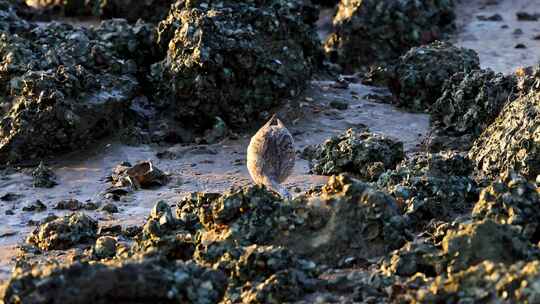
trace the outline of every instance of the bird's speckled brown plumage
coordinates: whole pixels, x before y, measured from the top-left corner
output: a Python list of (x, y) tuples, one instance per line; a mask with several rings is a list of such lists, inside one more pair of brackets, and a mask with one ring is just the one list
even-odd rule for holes
[(261, 184), (279, 193), (283, 196), (290, 198), (290, 195), (285, 187), (279, 185), (284, 182), (293, 171), (295, 160), (294, 139), (288, 130), (280, 120), (275, 115), (263, 126), (257, 132), (251, 139), (247, 152), (247, 164), (248, 170), (253, 180), (257, 184)]

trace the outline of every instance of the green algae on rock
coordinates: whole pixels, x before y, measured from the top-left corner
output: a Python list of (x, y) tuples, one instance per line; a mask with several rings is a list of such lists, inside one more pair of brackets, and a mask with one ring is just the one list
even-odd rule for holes
[(73, 214), (62, 217), (42, 224), (33, 231), (27, 238), (26, 242), (35, 246), (44, 251), (58, 249), (66, 249), (79, 243), (95, 239), (98, 227), (97, 221), (82, 213), (73, 213)]
[(471, 209), (478, 196), (477, 186), (474, 180), (468, 176), (472, 173), (472, 165), (469, 159), (459, 153), (450, 151), (438, 153), (418, 153), (411, 156), (398, 165), (396, 169), (382, 174), (377, 182), (379, 188), (389, 192), (403, 207), (405, 216), (410, 220), (410, 224), (420, 227), (425, 225), (434, 219), (443, 220), (451, 220), (456, 216), (462, 214)]
[(345, 133), (331, 138), (327, 140), (322, 144), (317, 147), (311, 158), (311, 171), (316, 174), (327, 175), (346, 173), (351, 173), (369, 181), (376, 180), (380, 174), (387, 170), (395, 168), (396, 164), (404, 158), (403, 143), (393, 140), (382, 135), (366, 132), (356, 133), (352, 129), (348, 129)]
[(397, 62), (391, 69), (388, 83), (390, 90), (394, 96), (397, 105), (416, 111), (429, 111), (433, 105), (442, 94), (443, 86), (448, 79), (456, 73), (461, 72), (468, 72), (480, 68), (479, 63), (479, 58), (476, 52), (470, 49), (456, 47), (449, 43), (445, 42), (436, 41), (428, 45), (413, 48), (399, 58)]
[(333, 21), (335, 30), (329, 37), (325, 43), (325, 49), (331, 60), (341, 65), (348, 73), (370, 65), (379, 65), (391, 62), (413, 47), (433, 42), (444, 38), (446, 33), (454, 28), (454, 4), (452, 0), (433, 0), (425, 1), (403, 0), (354, 0), (350, 1), (341, 1)]
[(221, 272), (199, 266), (192, 262), (171, 262), (156, 258), (134, 259), (101, 263), (76, 262), (68, 265), (37, 267), (29, 271), (16, 271), (7, 283), (4, 299), (4, 303), (104, 303), (183, 303), (206, 304), (216, 303), (221, 300), (227, 285), (226, 277)]
[(209, 128), (217, 115), (231, 128), (238, 128), (264, 118), (264, 112), (282, 103), (284, 99), (299, 94), (303, 89), (322, 59), (320, 44), (314, 28), (318, 10), (307, 2), (301, 0), (241, 1), (229, 0), (220, 2), (180, 1), (173, 5), (168, 17), (158, 27), (160, 45), (168, 47), (166, 58), (152, 66), (151, 81), (154, 85), (154, 99), (158, 107), (169, 109), (182, 124), (201, 130)]
[(497, 178), (500, 174), (506, 171), (512, 170), (530, 180), (535, 180), (540, 173), (540, 92), (534, 90), (507, 104), (497, 118), (480, 136), (474, 143), (468, 155), (473, 161), (479, 173), (489, 178), (493, 179)]
[(519, 226), (522, 234), (536, 244), (540, 239), (540, 188), (529, 182), (524, 178), (512, 172), (505, 172), (500, 177), (481, 192), (480, 197), (473, 210), (472, 216), (477, 219), (483, 219), (488, 218), (499, 223)]

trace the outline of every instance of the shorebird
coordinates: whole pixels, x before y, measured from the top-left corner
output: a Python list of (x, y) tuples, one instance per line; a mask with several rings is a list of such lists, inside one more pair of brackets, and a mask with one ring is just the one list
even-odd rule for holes
[(286, 127), (274, 114), (271, 118), (265, 125), (261, 127), (251, 139), (247, 151), (247, 166), (251, 177), (256, 184), (263, 185), (272, 190), (278, 193), (285, 198), (290, 199), (291, 195), (285, 187), (281, 185), (289, 176), (294, 168), (295, 158), (294, 141), (292, 136)]

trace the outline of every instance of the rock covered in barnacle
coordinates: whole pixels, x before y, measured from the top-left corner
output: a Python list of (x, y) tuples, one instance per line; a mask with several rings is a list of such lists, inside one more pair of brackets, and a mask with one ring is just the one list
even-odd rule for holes
[(536, 243), (540, 240), (540, 189), (534, 184), (528, 181), (523, 177), (513, 172), (505, 172), (497, 180), (493, 182), (481, 192), (479, 201), (476, 204), (472, 212), (472, 216), (477, 219), (483, 219), (488, 218), (502, 224), (516, 225), (525, 237)]
[(195, 237), (193, 231), (189, 231), (184, 223), (173, 215), (171, 208), (165, 201), (158, 201), (154, 206), (149, 217), (143, 227), (141, 232), (135, 238), (135, 242), (130, 250), (134, 253), (140, 253), (144, 255), (159, 255), (164, 256), (170, 259), (188, 260), (192, 258), (193, 253), (195, 249)]
[(35, 28), (20, 35), (3, 32), (0, 36), (0, 53), (3, 78), (11, 81), (0, 81), (0, 93), (2, 97), (0, 115), (0, 162), (15, 162), (26, 161), (76, 149), (94, 140), (115, 132), (118, 127), (122, 126), (128, 106), (140, 86), (136, 77), (139, 70), (138, 64), (146, 59), (139, 59), (149, 48), (148, 25), (128, 26), (125, 21), (111, 20), (94, 29), (77, 28), (67, 24), (53, 22)]
[(473, 160), (478, 173), (492, 179), (496, 178), (505, 171), (512, 170), (530, 180), (535, 180), (540, 173), (540, 91), (533, 89), (528, 93), (507, 104), (496, 119), (481, 135), (474, 143), (469, 153), (469, 157)]
[(431, 108), (431, 121), (433, 129), (426, 143), (428, 149), (432, 152), (450, 149), (464, 151), (469, 150), (475, 140), (496, 118), (504, 106), (518, 96), (517, 78), (513, 75), (505, 75), (488, 70), (472, 70), (474, 71), (456, 73), (444, 84), (441, 96)]
[(167, 50), (166, 59), (152, 66), (151, 80), (154, 86), (154, 99), (158, 107), (169, 109), (183, 124), (200, 130), (209, 128), (217, 115), (230, 127), (236, 128), (264, 118), (263, 112), (279, 104), (289, 97), (297, 95), (303, 89), (322, 59), (320, 44), (314, 26), (319, 11), (308, 2), (303, 0), (239, 1), (227, 0), (222, 2), (178, 1), (172, 6), (168, 17), (158, 25), (159, 44)]
[(298, 227), (296, 231), (278, 239), (280, 243), (286, 245), (294, 251), (321, 263), (328, 265), (338, 265), (348, 258), (359, 260), (379, 256), (399, 247), (409, 238), (405, 221), (399, 214), (398, 205), (392, 197), (375, 189), (368, 184), (344, 174), (337, 176), (332, 176), (327, 184), (322, 187), (321, 192), (304, 198), (307, 208), (298, 214), (304, 214), (305, 224)]
[(539, 253), (538, 249), (521, 236), (511, 225), (499, 224), (487, 219), (488, 220), (458, 223), (445, 227), (444, 236), (440, 242), (420, 238), (408, 243), (400, 249), (393, 252), (381, 263), (381, 271), (387, 275), (395, 275), (409, 277), (419, 273), (427, 277), (434, 277), (462, 271), (483, 261), (490, 261), (496, 263), (504, 263), (508, 265), (519, 261), (533, 259), (537, 257)]
[(195, 303), (206, 304), (219, 302), (222, 298), (227, 285), (227, 280), (223, 273), (197, 265), (191, 262), (170, 262), (155, 258), (145, 258), (106, 262), (76, 262), (71, 264), (58, 266), (35, 266), (29, 271), (17, 270), (7, 283), (4, 298), (4, 303), (105, 303), (117, 302), (138, 303)]
[(429, 111), (433, 105), (442, 94), (442, 90), (443, 86), (448, 79), (456, 73), (461, 72), (468, 72), (480, 68), (479, 63), (479, 58), (476, 52), (470, 49), (456, 47), (449, 43), (437, 41), (427, 45), (413, 48), (399, 58), (396, 64), (390, 69), (388, 83), (390, 89), (398, 106), (405, 107), (412, 110), (419, 111)]
[(310, 166), (313, 173), (324, 175), (328, 175), (344, 173), (351, 173), (369, 181), (376, 180), (380, 174), (387, 170), (394, 168), (396, 164), (402, 160), (404, 156), (403, 147), (402, 143), (378, 134), (367, 132), (358, 133), (350, 129), (344, 133), (326, 140), (323, 144), (319, 145), (311, 156), (311, 162)]
[(335, 30), (329, 37), (325, 43), (325, 49), (331, 60), (339, 64), (348, 72), (371, 65), (385, 64), (393, 61), (412, 47), (430, 43), (443, 38), (447, 32), (453, 29), (455, 16), (453, 11), (454, 5), (452, 0), (432, 0), (428, 1), (400, 0), (353, 0), (351, 1), (341, 1), (333, 21)]
[(506, 103), (516, 98), (517, 90), (517, 78), (513, 75), (506, 76), (501, 73), (496, 73), (489, 69), (487, 70), (475, 70), (467, 73), (463, 72), (456, 73), (447, 81), (442, 89), (442, 95), (436, 102), (431, 109), (432, 114), (431, 119), (435, 127), (443, 129), (446, 133), (459, 136), (465, 134), (471, 134), (476, 137), (494, 121)]
[(469, 176), (472, 172), (472, 163), (464, 154), (450, 151), (437, 153), (418, 153), (412, 155), (399, 164), (395, 170), (387, 171), (379, 177), (377, 184), (380, 189), (387, 191), (401, 204), (406, 215), (414, 226), (422, 227), (432, 220), (449, 220), (471, 209), (478, 196), (477, 183)]
[[(294, 224), (302, 220), (293, 213), (295, 207), (293, 202), (287, 202), (263, 186), (252, 186), (239, 189), (234, 189), (221, 195), (196, 193), (179, 202), (177, 210), (178, 217), (193, 227), (205, 228), (201, 236), (204, 241), (220, 240), (246, 246), (253, 244), (268, 245), (285, 230), (294, 229)], [(196, 219), (193, 215), (197, 215)]]
[(449, 275), (444, 274), (434, 278), (428, 278), (421, 276), (415, 276), (408, 280), (403, 287), (407, 292), (399, 298), (405, 302), (436, 303), (448, 303), (465, 302), (476, 303), (480, 302), (489, 303), (535, 303), (540, 296), (540, 290), (538, 286), (540, 282), (540, 261), (518, 262), (510, 265), (503, 263), (496, 263), (489, 261), (484, 261), (460, 272)]
[(42, 250), (66, 249), (79, 243), (95, 239), (98, 227), (97, 221), (82, 213), (73, 213), (73, 214), (56, 219), (42, 224), (33, 231), (28, 237), (26, 241), (28, 243), (36, 246)]

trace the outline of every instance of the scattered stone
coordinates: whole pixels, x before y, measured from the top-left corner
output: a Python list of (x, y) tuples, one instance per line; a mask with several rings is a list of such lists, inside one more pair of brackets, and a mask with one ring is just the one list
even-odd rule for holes
[(119, 211), (118, 207), (114, 204), (112, 203), (107, 203), (103, 205), (100, 210), (104, 211), (111, 214), (116, 213), (120, 212)]
[(66, 249), (79, 243), (94, 239), (96, 236), (98, 226), (95, 220), (82, 213), (75, 213), (70, 215), (69, 215), (46, 222), (35, 229), (28, 237), (26, 241), (28, 243), (36, 246), (43, 251), (58, 249)]
[(503, 17), (499, 14), (493, 14), (495, 15), (488, 16), (480, 15), (476, 16), (478, 20), (483, 21), (492, 21), (499, 22), (503, 21)]
[(58, 202), (54, 209), (63, 210), (77, 211), (83, 209), (83, 204), (79, 201), (75, 199), (66, 199), (68, 200), (63, 200)]
[(515, 49), (526, 49), (527, 47), (526, 45), (522, 43), (518, 43), (515, 47)]
[(36, 200), (26, 206), (25, 206), (21, 209), (24, 211), (31, 211), (29, 212), (36, 211), (38, 212), (45, 211), (47, 208), (48, 207), (39, 200)]
[(538, 13), (533, 13), (533, 14), (526, 12), (521, 11), (516, 13), (516, 18), (517, 16), (518, 21), (538, 21), (540, 17), (540, 14)]
[(310, 167), (312, 172), (316, 174), (327, 175), (338, 174), (347, 172), (355, 174), (364, 179), (372, 181), (377, 179), (380, 174), (389, 169), (393, 169), (397, 163), (403, 159), (404, 155), (402, 143), (393, 140), (381, 135), (367, 132), (357, 133), (350, 129), (345, 133), (329, 139), (316, 148), (311, 159)]
[(430, 43), (444, 38), (445, 34), (455, 29), (454, 1), (439, 1), (387, 0), (354, 0), (340, 2), (337, 12), (334, 17), (333, 24), (335, 29), (325, 42), (324, 47), (331, 61), (337, 63), (343, 67), (346, 73), (354, 72), (363, 67), (386, 64), (396, 59), (412, 47)]
[(329, 103), (329, 104), (331, 107), (339, 110), (344, 110), (348, 109), (349, 106), (348, 103), (340, 101), (334, 100)]
[[(133, 252), (149, 255), (161, 255), (171, 259), (187, 260), (191, 259), (195, 248), (195, 243), (194, 236), (186, 228), (180, 220), (173, 216), (170, 206), (165, 201), (159, 201), (154, 205), (149, 218), (135, 238), (135, 243), (132, 248)], [(135, 233), (127, 231), (132, 235)], [(139, 231), (133, 231), (136, 233)]]
[(24, 197), (22, 194), (19, 194), (11, 192), (7, 192), (1, 195), (0, 196), (0, 201), (9, 202), (16, 201)]
[(114, 189), (119, 189), (121, 190), (126, 187), (133, 188), (131, 189), (150, 188), (156, 186), (162, 186), (166, 184), (168, 180), (167, 175), (153, 165), (152, 161), (143, 161), (133, 166), (129, 163), (125, 162), (115, 167), (111, 176), (111, 181)]
[(389, 77), (389, 88), (393, 95), (398, 106), (405, 107), (411, 110), (420, 111), (429, 111), (433, 105), (442, 94), (442, 88), (446, 81), (454, 74), (460, 72), (468, 72), (480, 68), (478, 55), (472, 49), (459, 48), (445, 42), (436, 41), (432, 44), (411, 49), (399, 59), (398, 63), (393, 67)]
[(33, 180), (33, 186), (39, 188), (51, 188), (58, 184), (55, 180), (56, 178), (54, 173), (50, 168), (46, 167), (44, 163), (40, 162), (39, 166), (32, 172)]

